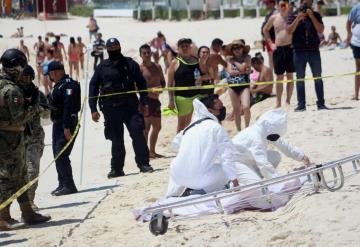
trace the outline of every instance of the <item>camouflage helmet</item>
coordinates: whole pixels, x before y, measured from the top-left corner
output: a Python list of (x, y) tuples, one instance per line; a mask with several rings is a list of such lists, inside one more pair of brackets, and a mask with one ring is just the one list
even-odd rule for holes
[(3, 70), (10, 78), (16, 82), (18, 82), (23, 72), (24, 68), (27, 64), (27, 59), (24, 53), (17, 49), (7, 49), (3, 54), (0, 59), (1, 65), (2, 63)]

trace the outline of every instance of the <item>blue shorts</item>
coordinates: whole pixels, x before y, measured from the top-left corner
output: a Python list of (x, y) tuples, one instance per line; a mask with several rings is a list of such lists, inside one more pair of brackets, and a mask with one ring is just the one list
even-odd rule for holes
[(360, 59), (360, 47), (352, 45), (351, 46), (353, 53), (353, 55), (355, 59)]

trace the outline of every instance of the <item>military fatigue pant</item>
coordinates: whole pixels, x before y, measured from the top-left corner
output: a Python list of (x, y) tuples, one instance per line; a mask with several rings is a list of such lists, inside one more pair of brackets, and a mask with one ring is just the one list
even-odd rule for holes
[[(26, 147), (26, 156), (27, 176), (27, 180), (28, 182), (34, 179), (39, 176), (40, 166), (40, 160), (43, 154), (44, 146), (43, 142), (38, 142), (40, 143), (28, 143)], [(35, 192), (38, 186), (38, 182), (36, 182), (30, 187), (28, 191), (29, 199), (33, 201), (35, 194)]]
[[(14, 194), (23, 186), (26, 184), (26, 178), (25, 151), (24, 138), (22, 132), (14, 132), (0, 131), (0, 204), (6, 200)], [(28, 201), (27, 191), (17, 198), (19, 203), (23, 203)]]

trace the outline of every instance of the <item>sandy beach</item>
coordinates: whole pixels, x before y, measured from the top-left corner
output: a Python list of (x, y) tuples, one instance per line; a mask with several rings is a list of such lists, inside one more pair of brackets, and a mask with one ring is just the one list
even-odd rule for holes
[[(54, 164), (41, 178), (35, 200), (41, 211), (52, 216), (51, 222), (30, 228), (11, 232), (0, 232), (0, 246), (202, 246), (360, 246), (360, 174), (344, 182), (345, 186), (340, 190), (333, 193), (325, 191), (314, 195), (295, 198), (286, 206), (274, 212), (244, 212), (233, 215), (217, 215), (202, 217), (198, 219), (171, 222), (166, 235), (155, 237), (148, 231), (148, 224), (136, 222), (132, 214), (132, 208), (148, 206), (157, 199), (164, 196), (167, 186), (170, 160), (176, 155), (170, 148), (169, 144), (175, 135), (176, 125), (176, 117), (163, 117), (162, 125), (157, 148), (158, 152), (167, 158), (152, 160), (151, 165), (155, 168), (155, 172), (150, 174), (138, 174), (130, 139), (127, 133), (125, 139), (127, 152), (125, 170), (127, 176), (117, 179), (108, 180), (106, 176), (110, 168), (110, 142), (106, 141), (103, 135), (103, 117), (99, 123), (92, 123), (88, 108), (85, 110), (85, 120), (84, 173), (80, 184), (80, 166), (83, 132), (82, 128), (77, 139), (71, 156), (74, 178), (80, 193), (61, 197), (54, 197), (49, 194), (57, 185), (57, 176)], [(295, 114), (296, 96), (295, 90), (288, 112), (288, 130), (285, 138), (302, 148), (313, 162), (322, 163), (358, 153), (360, 144), (359, 101), (350, 100), (354, 90), (354, 76), (328, 78), (324, 81), (325, 101), (330, 110), (317, 112), (314, 85), (312, 81), (306, 83), (307, 111)], [(252, 46), (255, 41), (260, 39), (260, 27), (263, 19), (232, 19), (189, 22), (167, 22), (163, 21), (142, 23), (129, 19), (97, 19), (104, 38), (116, 37), (121, 41), (123, 54), (138, 59), (138, 47), (153, 38), (160, 29), (172, 44), (182, 37), (190, 37), (199, 45), (210, 45), (211, 40), (216, 37), (222, 38), (226, 43), (241, 37)], [(35, 56), (32, 47), (38, 35), (43, 35), (47, 32), (66, 33), (69, 37), (61, 37), (66, 47), (70, 36), (82, 36), (85, 43), (89, 42), (86, 26), (88, 19), (72, 17), (68, 20), (58, 21), (19, 20), (0, 19), (0, 32), (5, 38), (0, 39), (0, 54), (6, 49), (18, 46), (19, 40), (7, 38), (19, 27), (23, 25), (26, 35), (34, 36), (24, 39), (31, 52), (31, 62), (34, 66)], [(351, 49), (339, 49), (331, 50), (321, 49), (323, 75), (335, 75), (356, 71)], [(329, 34), (331, 25), (335, 25), (341, 37), (346, 38), (346, 16), (324, 18), (325, 36)], [(46, 145), (40, 168), (44, 170), (53, 158), (51, 146), (51, 125), (44, 126), (46, 134), (45, 141)], [(275, 97), (255, 105), (252, 109), (252, 123), (263, 113), (275, 107)], [(301, 164), (284, 157), (278, 171), (284, 173)], [(224, 125), (231, 136), (236, 134), (235, 123), (225, 121)], [(12, 204), (12, 216), (19, 219), (20, 213), (17, 202)], [(222, 98), (229, 110), (231, 109), (229, 97), (226, 93)], [(161, 95), (162, 106), (167, 106), (167, 92)], [(85, 92), (85, 81), (81, 79), (82, 92)], [(260, 50), (250, 50), (252, 54)], [(312, 75), (308, 68), (307, 76)]]

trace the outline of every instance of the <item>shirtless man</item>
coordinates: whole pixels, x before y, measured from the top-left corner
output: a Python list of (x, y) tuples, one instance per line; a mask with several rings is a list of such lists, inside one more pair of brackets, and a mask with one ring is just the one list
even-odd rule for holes
[[(273, 26), (275, 30), (275, 45), (273, 45), (273, 55), (274, 71), (276, 75), (276, 81), (280, 81), (284, 80), (285, 71), (287, 80), (293, 80), (294, 65), (293, 62), (293, 50), (291, 45), (292, 41), (292, 35), (288, 33), (287, 28), (287, 20), (289, 12), (289, 4), (288, 0), (280, 0), (278, 4), (279, 13), (272, 15), (269, 20), (263, 29), (265, 39), (270, 42), (270, 36), (269, 31)], [(276, 108), (281, 107), (282, 100), (283, 87), (283, 83), (276, 83), (276, 94), (277, 98), (276, 103)], [(290, 102), (294, 86), (294, 82), (286, 83), (286, 104), (290, 105)]]
[[(60, 41), (60, 36), (55, 36), (55, 39), (57, 43), (58, 47), (59, 51), (60, 49), (60, 53), (63, 52), (64, 54), (65, 60), (67, 60), (67, 54), (65, 50), (64, 44)], [(64, 56), (61, 56), (61, 62), (63, 62), (63, 61), (62, 57)]]
[[(159, 92), (149, 92), (149, 115), (144, 117), (145, 123), (145, 127), (144, 134), (147, 142), (149, 141), (149, 158), (160, 158), (164, 156), (155, 153), (155, 148), (159, 133), (161, 129), (161, 104), (159, 100)], [(160, 65), (151, 61), (151, 48), (148, 44), (143, 44), (139, 49), (140, 55), (143, 61), (140, 67), (142, 72), (143, 76), (147, 82), (147, 89), (165, 87), (165, 81), (163, 73)], [(150, 140), (148, 137), (151, 126), (152, 130), (150, 136)]]
[(30, 56), (28, 48), (24, 43), (24, 39), (23, 41), (21, 38), (19, 46), (16, 48), (21, 51), (26, 55), (28, 61), (29, 63), (30, 57)]
[[(251, 101), (250, 104), (251, 106), (261, 101), (262, 101), (271, 96), (273, 87), (273, 84), (261, 85), (256, 85), (256, 83), (250, 85), (250, 91), (252, 95)], [(254, 69), (259, 73), (259, 76), (257, 82), (266, 82), (273, 81), (273, 75), (272, 70), (268, 67), (264, 65), (264, 62), (262, 58), (258, 57), (253, 57), (251, 60), (251, 64)]]
[(221, 39), (217, 38), (216, 38), (212, 41), (211, 46), (211, 50), (210, 54), (209, 61), (210, 66), (214, 72), (215, 77), (214, 80), (214, 84), (218, 84), (220, 81), (220, 77), (218, 69), (218, 66), (219, 64), (226, 68), (227, 64), (220, 54), (222, 48), (223, 42)]

